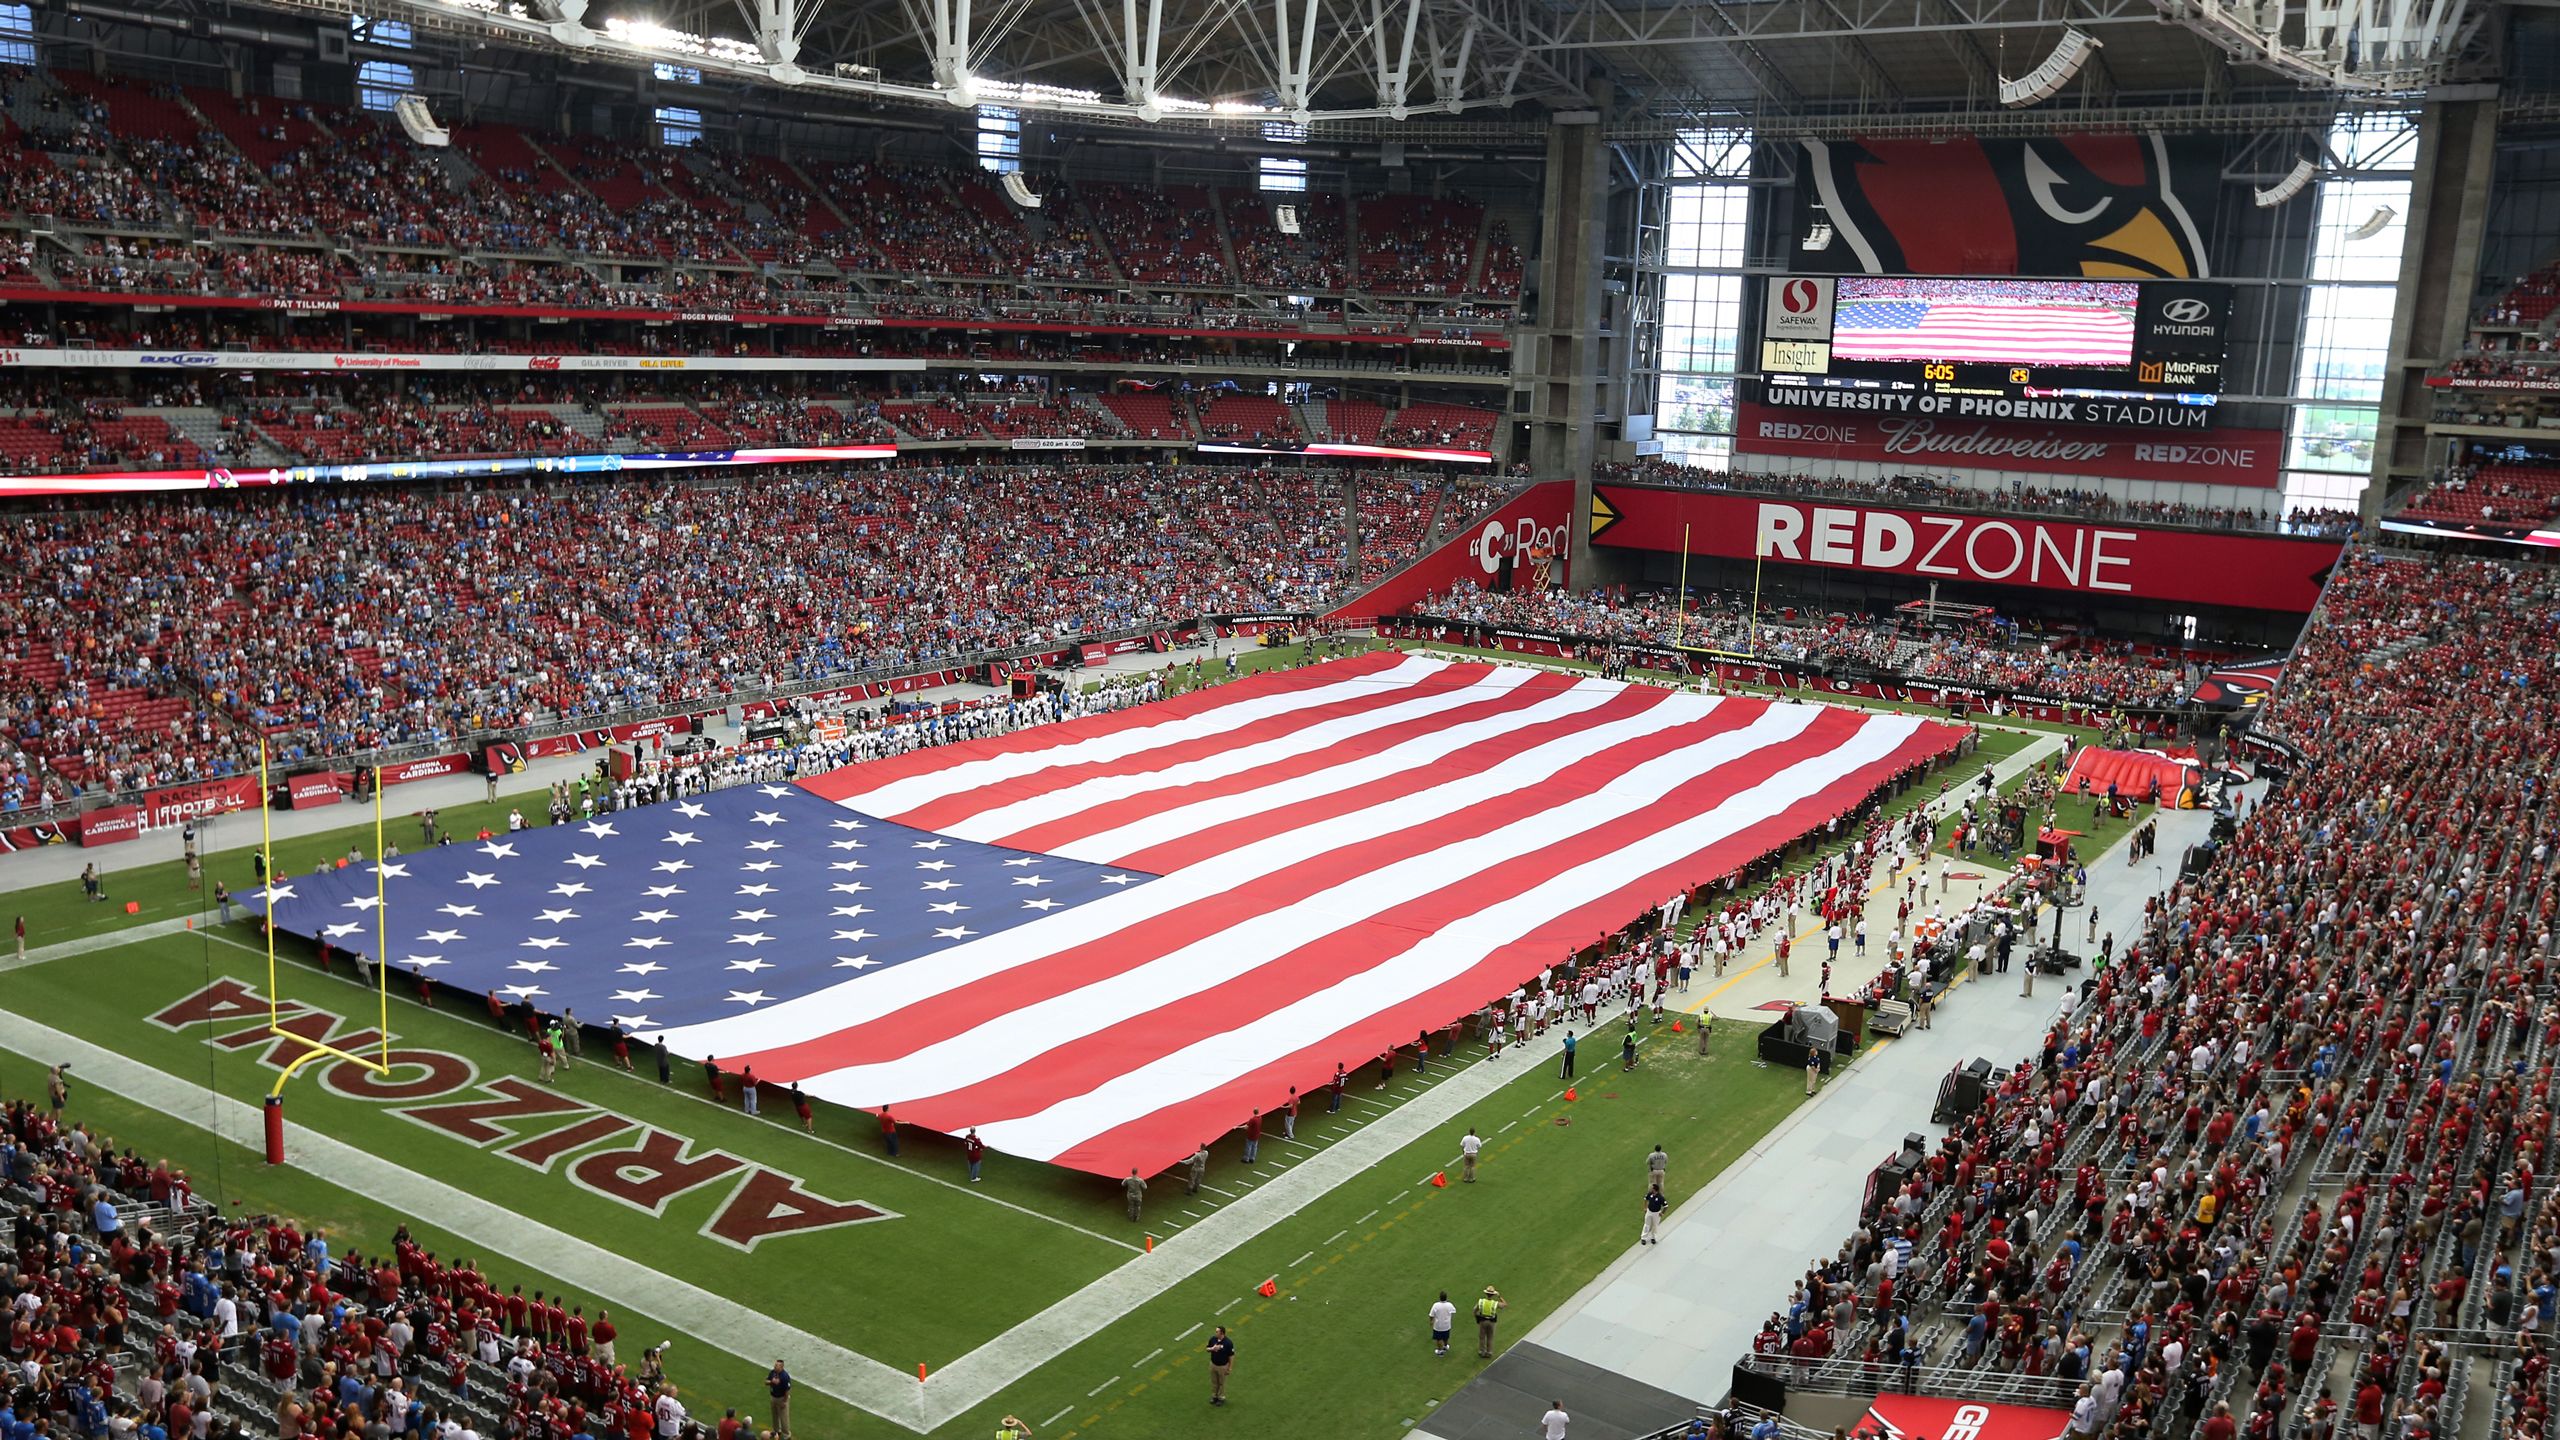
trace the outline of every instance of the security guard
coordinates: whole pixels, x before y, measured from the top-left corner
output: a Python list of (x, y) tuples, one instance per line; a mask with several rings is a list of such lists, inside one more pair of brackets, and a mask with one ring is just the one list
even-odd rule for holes
[(1033, 1431), (1027, 1424), (1015, 1416), (1008, 1414), (1000, 1421), (996, 1434), (996, 1440), (1033, 1440)]
[(1479, 1334), (1479, 1358), (1493, 1358), (1493, 1339), (1498, 1318), (1506, 1303), (1496, 1288), (1488, 1285), (1473, 1306)]

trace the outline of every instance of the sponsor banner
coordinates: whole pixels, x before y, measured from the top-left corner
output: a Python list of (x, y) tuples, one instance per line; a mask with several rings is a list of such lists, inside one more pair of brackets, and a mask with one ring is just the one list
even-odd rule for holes
[(1432, 595), (1446, 593), (1461, 581), (1471, 581), (1490, 590), (1502, 586), (1506, 577), (1526, 583), (1521, 571), (1543, 557), (1550, 563), (1549, 587), (1563, 588), (1568, 572), (1573, 481), (1542, 482), (1514, 496), (1494, 513), (1329, 612), (1334, 617), (1391, 615), (1410, 609)]
[(1775, 341), (1828, 342), (1833, 338), (1834, 279), (1800, 277), (1770, 277), (1767, 284), (1762, 333), (1765, 340)]
[[(2221, 284), (2149, 282), (2139, 286), (2135, 338), (2136, 355), (2145, 358), (2183, 357), (2192, 361), (2211, 361), (2215, 377), (2227, 347), (2226, 334), (2230, 321), (2232, 301), (2231, 287)], [(2181, 383), (2172, 376), (2169, 383)]]
[(294, 775), (287, 779), (285, 798), (287, 807), (297, 810), (339, 803), (352, 786), (352, 777), (344, 772), (325, 771)]
[(2216, 410), (2209, 404), (2185, 404), (2171, 398), (2105, 398), (2037, 392), (2016, 396), (1988, 393), (1955, 394), (1883, 388), (1881, 382), (1866, 382), (1857, 387), (1792, 383), (1782, 376), (1758, 383), (1759, 399), (1741, 402), (1745, 414), (1755, 409), (1796, 414), (1853, 415), (1947, 422), (2000, 421), (2039, 425), (2104, 426), (2145, 429), (2206, 430), (2212, 427)]
[(589, 474), (895, 458), (897, 446), (888, 442), (849, 445), (777, 447), (732, 450), (426, 460), (232, 469), (105, 472), (73, 475), (0, 475), (0, 496), (17, 496), (213, 490), (280, 485), (500, 477), (527, 474)]
[(2428, 520), (2385, 519), (2379, 528), (2390, 533), (2476, 540), (2536, 548), (2560, 548), (2560, 529)]
[(0, 853), (8, 853), (50, 845), (66, 843), (71, 837), (65, 834), (64, 827), (52, 824), (13, 827), (0, 831)]
[(1622, 485), (1595, 486), (1591, 538), (1595, 545), (1679, 553), (1685, 532), (1691, 554), (2055, 591), (2087, 595), (2308, 613), (2343, 547), (2342, 541), (1811, 502)]
[(1889, 463), (1907, 469), (1951, 467), (2271, 488), (2280, 485), (2283, 439), (2279, 431), (2226, 429), (2179, 439), (2142, 439), (2119, 430), (1892, 413), (1850, 416), (1789, 414), (1747, 400), (1737, 410), (1734, 448), (1742, 453)]
[(2153, 133), (2099, 135), (2080, 133), (1995, 138), (1978, 136), (1805, 140), (1794, 233), (1800, 241), (1828, 228), (1834, 241), (1817, 251), (1796, 250), (1790, 262), (1798, 269), (1884, 275), (2204, 278), (2209, 275), (2210, 234), (2217, 215), (2224, 145), (2219, 136), (2172, 139)]
[(464, 773), (471, 769), (471, 755), (457, 752), (443, 755), (410, 760), (380, 767), (381, 782), (385, 787)]
[(1440, 345), (1496, 349), (1509, 348), (1508, 337), (1451, 337), (1429, 332), (1418, 334), (1334, 333), (1301, 329), (1049, 322), (980, 317), (883, 317), (775, 312), (733, 312), (455, 304), (415, 300), (375, 301), (157, 293), (13, 289), (0, 292), (0, 304), (94, 304), (165, 308), (258, 310), (322, 314), (334, 313), (555, 320), (595, 320), (637, 322), (689, 322), (835, 328), (948, 329), (1012, 332), (1379, 344), (1395, 346)]
[(2073, 1413), (2069, 1409), (2021, 1406), (1888, 1392), (1877, 1395), (1867, 1414), (1881, 1440), (2056, 1440), (2068, 1430)]
[(1086, 439), (1075, 437), (1017, 437), (1009, 440), (1009, 448), (1016, 451), (1079, 451), (1086, 448)]
[(258, 806), (261, 797), (255, 777), (239, 776), (147, 791), (140, 800), (147, 828), (162, 828), (196, 818)]
[(1828, 342), (1764, 340), (1761, 347), (1761, 368), (1765, 371), (1798, 375), (1819, 376), (1829, 374), (1832, 348)]
[(163, 351), (157, 350), (0, 348), (0, 367), (32, 368), (173, 369), (312, 372), (323, 371), (627, 372), (646, 371), (920, 371), (926, 367), (922, 358), (868, 358), (821, 356), (636, 356), (601, 354), (546, 355), (279, 351)]
[(89, 811), (80, 816), (77, 823), (79, 843), (85, 847), (130, 841), (139, 837), (143, 829), (143, 812), (138, 805), (105, 807)]
[(1089, 666), (1099, 664), (1114, 655), (1161, 650), (1162, 646), (1156, 637), (1137, 636), (1098, 642), (1087, 642), (1079, 645), (1079, 654), (1084, 664)]
[(2446, 388), (2512, 391), (2560, 391), (2560, 366), (2553, 366), (2544, 375), (2529, 377), (2503, 376), (2461, 376), (2429, 375), (2425, 383), (2433, 387)]
[(1225, 442), (1200, 442), (1193, 448), (1200, 453), (1251, 455), (1293, 455), (1469, 464), (1491, 464), (1493, 456), (1489, 451), (1442, 448), (1419, 448), (1364, 444), (1320, 442), (1294, 446), (1263, 446)]

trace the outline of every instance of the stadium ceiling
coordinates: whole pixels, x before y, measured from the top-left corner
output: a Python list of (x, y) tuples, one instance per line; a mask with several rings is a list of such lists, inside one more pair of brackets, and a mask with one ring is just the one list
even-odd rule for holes
[[(417, 34), (553, 54), (576, 63), (685, 64), (714, 79), (789, 92), (960, 111), (988, 104), (1100, 124), (1245, 131), (1285, 141), (1306, 125), (1334, 134), (1533, 144), (1551, 118), (1596, 120), (1621, 137), (1699, 126), (1748, 126), (1763, 132), (2160, 127), (2248, 130), (2272, 123), (2312, 125), (2342, 102), (2406, 103), (2426, 87), (2496, 68), (2485, 0), (2213, 0), (365, 0), (244, 0), (251, 7), (406, 20)], [(2032, 71), (2074, 29), (2102, 43), (2061, 93), (2037, 106), (2003, 108), (2000, 82)], [(67, 0), (73, 13), (228, 10), (228, 0)]]

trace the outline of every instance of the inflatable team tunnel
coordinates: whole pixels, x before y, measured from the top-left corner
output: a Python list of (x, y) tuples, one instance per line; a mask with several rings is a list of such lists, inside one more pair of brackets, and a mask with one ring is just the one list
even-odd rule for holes
[(2162, 803), (2184, 809), (2196, 807), (2203, 771), (2192, 751), (2182, 756), (2151, 750), (2108, 749), (2088, 746), (2078, 753), (2064, 779), (2064, 793), (2103, 796), (2112, 783), (2121, 795), (2137, 801), (2148, 798), (2156, 781)]

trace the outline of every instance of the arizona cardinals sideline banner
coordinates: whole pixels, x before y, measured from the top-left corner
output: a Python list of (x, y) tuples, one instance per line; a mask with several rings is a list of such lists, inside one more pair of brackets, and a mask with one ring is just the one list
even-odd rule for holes
[(1949, 513), (1630, 485), (1601, 485), (1594, 488), (1590, 538), (1594, 545), (1678, 553), (1685, 543), (1691, 555), (1885, 573), (1916, 578), (2085, 593), (2089, 595), (2309, 613), (2344, 545), (2339, 541), (1973, 513)]
[(1796, 221), (1798, 239), (1830, 238), (1788, 257), (1796, 268), (1844, 273), (2188, 279), (2209, 276), (2208, 246), (2219, 188), (2220, 146), (2211, 138), (2077, 134), (2010, 138), (1962, 137), (1945, 140), (1805, 140)]
[(1878, 1395), (1868, 1410), (1869, 1430), (1889, 1440), (2056, 1440), (2068, 1427), (2071, 1412), (2062, 1409), (1998, 1404), (1888, 1392)]

